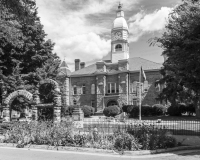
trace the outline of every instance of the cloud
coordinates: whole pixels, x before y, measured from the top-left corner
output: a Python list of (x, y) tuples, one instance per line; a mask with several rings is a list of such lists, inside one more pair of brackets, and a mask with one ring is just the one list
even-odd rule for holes
[(163, 30), (167, 22), (167, 18), (169, 14), (172, 10), (172, 8), (165, 7), (161, 7), (161, 9), (159, 10), (154, 11), (153, 13), (147, 14), (143, 11), (142, 11), (131, 17), (130, 17), (128, 21), (129, 23), (130, 41), (136, 41), (143, 35), (148, 32), (152, 32), (159, 31)]
[[(38, 8), (38, 13), (44, 26), (44, 31), (48, 34), (47, 38), (50, 38), (55, 44), (54, 50), (60, 57), (62, 59), (66, 58), (67, 62), (70, 64), (74, 63), (74, 59), (78, 58), (85, 62), (89, 62), (94, 61), (98, 59), (102, 59), (110, 50), (110, 34), (111, 28), (106, 27), (97, 19), (94, 20), (88, 17), (95, 15), (98, 17), (102, 14), (110, 13), (112, 10), (116, 10), (119, 2), (118, 0), (102, 0), (64, 0), (36, 0)], [(133, 5), (138, 2), (136, 0), (128, 1), (122, 0), (123, 5), (126, 6), (126, 10), (130, 10)], [(111, 17), (110, 23), (112, 26), (112, 21), (116, 17)], [(99, 23), (95, 24), (96, 20)]]

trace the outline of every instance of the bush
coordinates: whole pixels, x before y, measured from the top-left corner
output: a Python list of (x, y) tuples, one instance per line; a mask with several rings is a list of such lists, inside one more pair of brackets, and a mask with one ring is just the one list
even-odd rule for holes
[(90, 106), (85, 105), (81, 107), (82, 110), (84, 114), (84, 117), (89, 117), (94, 114), (94, 108)]
[(139, 115), (139, 106), (129, 105), (127, 108), (127, 112), (129, 116), (129, 118), (132, 118), (140, 116)]
[(185, 113), (186, 111), (189, 115), (193, 115), (195, 112), (195, 108), (194, 104), (190, 103), (192, 104), (188, 104), (185, 108)]
[(133, 136), (131, 134), (118, 132), (119, 133), (115, 133), (115, 135), (114, 148), (118, 150), (118, 151), (129, 150), (139, 150), (140, 146), (140, 144), (139, 144), (137, 139)]
[(165, 115), (166, 111), (167, 113), (167, 108), (164, 106), (160, 104), (154, 104), (152, 107), (152, 112), (151, 110), (152, 114), (151, 112), (152, 116), (158, 116)]
[(188, 108), (185, 103), (180, 103), (174, 106), (170, 106), (167, 110), (167, 113), (171, 116), (182, 116), (182, 114), (186, 113)]
[(152, 107), (148, 105), (143, 105), (141, 108), (141, 112), (142, 116), (151, 116), (152, 114)]
[(122, 111), (126, 113), (127, 113), (127, 107), (128, 109), (129, 105), (123, 105), (122, 107)]
[[(163, 115), (165, 114), (167, 109), (163, 105), (157, 104), (155, 104), (155, 105), (151, 107), (152, 106), (147, 105), (143, 105), (141, 108), (141, 115), (144, 116), (156, 116)], [(139, 106), (128, 105), (126, 111), (127, 109), (127, 112), (129, 116), (129, 118), (134, 118), (139, 116)]]
[(174, 147), (177, 145), (176, 140), (172, 137), (170, 137), (166, 136), (166, 132), (168, 132), (164, 129), (159, 128), (158, 126), (150, 125), (148, 123), (144, 123), (142, 124), (136, 124), (128, 128), (127, 132), (135, 137), (142, 146), (142, 148), (140, 149), (147, 150), (153, 150), (157, 149), (166, 148)]
[(108, 117), (114, 117), (119, 114), (120, 114), (120, 108), (116, 105), (107, 107), (103, 110), (103, 114)]
[(166, 136), (166, 130), (159, 128), (159, 126), (155, 126), (143, 123), (143, 124), (132, 125), (128, 127), (126, 131), (122, 133), (118, 130), (117, 132), (113, 132), (113, 134), (102, 134), (102, 127), (95, 130), (94, 127), (88, 128), (88, 132), (84, 134), (78, 133), (72, 122), (63, 122), (55, 124), (49, 121), (45, 121), (43, 122), (29, 122), (31, 123), (23, 122), (16, 122), (9, 124), (9, 129), (4, 134), (4, 139), (2, 139), (2, 143), (19, 143), (18, 147), (24, 148), (23, 147), (28, 144), (44, 145), (53, 146), (64, 146), (85, 147), (105, 149), (109, 149), (126, 150), (135, 150), (144, 149), (142, 150), (151, 149), (156, 149), (167, 148), (176, 146), (176, 142), (174, 138)]

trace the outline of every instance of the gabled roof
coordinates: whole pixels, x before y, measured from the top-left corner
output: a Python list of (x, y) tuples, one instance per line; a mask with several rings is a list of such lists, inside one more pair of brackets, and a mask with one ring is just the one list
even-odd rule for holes
[[(128, 59), (129, 65), (129, 71), (133, 71), (132, 72), (136, 71), (136, 72), (140, 70), (141, 65), (144, 71), (145, 69), (145, 71), (152, 70), (159, 70), (162, 66), (162, 64), (150, 61), (139, 57), (134, 57), (136, 58), (132, 58)], [(90, 65), (82, 69), (72, 72), (71, 76), (84, 75), (91, 75), (96, 73), (96, 63), (91, 65)], [(112, 73), (119, 72), (121, 71), (118, 71), (112, 70)], [(109, 73), (111, 73), (110, 71)]]
[(133, 57), (135, 58), (130, 58), (129, 61), (129, 71), (139, 71), (141, 66), (142, 66), (143, 70), (156, 70), (161, 68), (162, 66), (162, 64), (160, 63), (158, 63), (148, 60), (138, 57)]

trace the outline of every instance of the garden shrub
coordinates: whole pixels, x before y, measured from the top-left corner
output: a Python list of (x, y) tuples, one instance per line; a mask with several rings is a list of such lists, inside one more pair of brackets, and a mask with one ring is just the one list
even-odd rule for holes
[(53, 146), (63, 146), (86, 147), (104, 149), (115, 149), (120, 151), (127, 150), (151, 149), (167, 148), (176, 146), (176, 142), (174, 138), (166, 136), (166, 130), (162, 129), (157, 126), (150, 125), (145, 123), (129, 126), (125, 132), (116, 131), (111, 134), (102, 134), (102, 132), (98, 132), (99, 129), (95, 130), (94, 131), (94, 127), (88, 128), (88, 132), (85, 134), (80, 134), (74, 126), (72, 122), (63, 122), (55, 124), (50, 121), (45, 121), (41, 122), (29, 122), (31, 123), (23, 122), (15, 122), (9, 125), (9, 129), (4, 134), (4, 138), (2, 142), (5, 143), (17, 143), (18, 147), (22, 148), (28, 144), (44, 145)]
[(139, 150), (140, 146), (140, 144), (139, 144), (137, 139), (133, 136), (127, 133), (123, 133), (119, 132), (120, 133), (115, 133), (115, 135), (114, 148), (118, 150), (118, 151), (129, 150)]
[(142, 105), (141, 108), (141, 112), (142, 116), (151, 116), (152, 114), (152, 107), (148, 105)]
[(194, 104), (191, 103), (191, 104), (186, 105), (185, 108), (185, 112), (189, 114), (189, 115), (193, 115), (195, 112), (195, 108)]
[(139, 106), (129, 105), (127, 108), (127, 112), (129, 116), (129, 118), (134, 118), (139, 116)]
[(128, 109), (129, 105), (123, 105), (122, 107), (122, 111), (126, 113), (127, 113), (127, 107)]
[(154, 104), (152, 107), (152, 111), (151, 112), (152, 116), (158, 116), (165, 115), (166, 111), (167, 113), (167, 108), (161, 104)]
[(183, 103), (179, 103), (179, 104), (172, 106), (170, 106), (167, 110), (168, 115), (173, 116), (183, 116), (181, 115), (185, 113), (188, 112), (189, 107), (185, 105), (187, 104)]
[(107, 107), (103, 110), (103, 114), (108, 117), (114, 117), (119, 114), (120, 114), (120, 108), (116, 105)]
[(166, 134), (167, 130), (163, 129), (160, 128), (153, 125), (149, 125), (148, 123), (144, 123), (142, 124), (137, 124), (130, 126), (127, 130), (127, 132), (135, 137), (142, 146), (141, 149), (146, 150), (152, 150), (157, 149), (174, 147), (177, 145), (176, 140), (172, 137), (167, 137)]
[(89, 117), (94, 114), (94, 108), (90, 106), (85, 105), (81, 107), (82, 110), (84, 114), (84, 117)]

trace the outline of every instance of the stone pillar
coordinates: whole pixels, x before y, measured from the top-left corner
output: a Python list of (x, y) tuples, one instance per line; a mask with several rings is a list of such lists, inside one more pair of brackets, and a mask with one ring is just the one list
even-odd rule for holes
[(3, 122), (10, 122), (10, 109), (9, 105), (5, 105), (3, 108)]
[(61, 101), (61, 97), (60, 93), (57, 93), (54, 98), (54, 117), (53, 121), (56, 123), (60, 122), (61, 120), (61, 108), (62, 104)]
[(7, 90), (5, 85), (4, 84), (3, 82), (1, 87), (2, 91), (2, 102), (3, 106), (2, 104), (3, 108), (3, 122), (10, 122), (10, 108), (9, 104), (4, 104), (4, 102), (6, 98), (7, 94)]
[(38, 119), (38, 109), (35, 105), (33, 106), (32, 107), (32, 120), (37, 121)]
[(66, 78), (63, 85), (63, 97), (64, 103), (63, 101), (64, 105), (65, 106), (69, 106), (70, 104), (70, 97), (69, 84), (69, 77), (66, 77)]
[(32, 112), (32, 120), (37, 121), (38, 119), (38, 108), (36, 106), (37, 104), (41, 104), (40, 103), (39, 91), (37, 89), (33, 95), (33, 99)]

